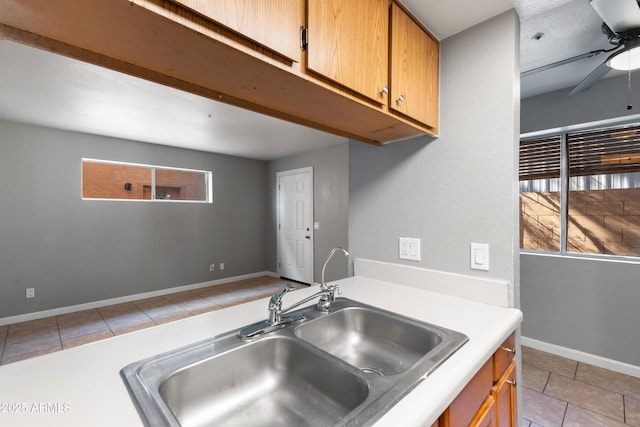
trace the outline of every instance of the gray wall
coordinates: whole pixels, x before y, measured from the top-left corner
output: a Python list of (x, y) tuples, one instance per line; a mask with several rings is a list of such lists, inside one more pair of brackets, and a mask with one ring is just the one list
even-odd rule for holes
[(627, 110), (628, 100), (628, 79), (626, 75), (606, 79), (602, 80), (588, 90), (569, 96), (568, 95), (571, 88), (564, 89), (536, 96), (523, 99), (521, 103), (521, 133), (529, 132), (618, 117), (640, 114), (640, 71), (632, 72), (632, 96), (631, 101), (633, 109)]
[[(277, 222), (277, 196), (275, 188), (276, 178), (276, 173), (311, 166), (314, 170), (314, 221), (320, 222), (320, 229), (315, 231), (313, 235), (314, 255), (314, 282), (321, 282), (321, 270), (327, 256), (332, 248), (338, 246), (349, 249), (348, 234), (348, 207), (349, 203), (348, 182), (349, 154), (348, 142), (327, 148), (317, 150), (269, 162), (268, 167), (268, 188), (271, 201), (267, 219), (267, 265), (270, 271), (276, 271), (277, 258), (276, 254), (277, 240), (276, 232)], [(327, 265), (325, 276), (326, 281), (336, 280), (347, 276), (347, 259), (338, 255)]]
[(638, 280), (640, 269), (638, 264), (574, 258), (521, 254), (521, 300), (524, 317), (522, 335), (527, 337), (619, 361), (640, 366), (640, 343), (638, 337), (640, 290)]
[[(265, 270), (267, 195), (265, 188), (267, 169), (265, 162), (109, 138), (0, 121), (0, 317), (4, 317), (201, 282)], [(177, 204), (81, 200), (81, 157), (209, 170), (213, 171), (214, 204)], [(225, 271), (208, 272), (208, 264), (213, 261), (225, 263)], [(25, 300), (25, 290), (29, 287), (35, 287), (36, 298)]]
[[(379, 148), (351, 142), (349, 156), (350, 178), (349, 242), (352, 256), (398, 263), (510, 281), (515, 287), (514, 306), (518, 299), (517, 291), (518, 263), (514, 250), (517, 233), (516, 173), (517, 145), (519, 130), (519, 75), (519, 21), (515, 12), (510, 11), (443, 41), (441, 47), (441, 113), (440, 136), (436, 139), (423, 137), (387, 145)], [(403, 261), (398, 258), (398, 236), (422, 238), (422, 262)], [(470, 242), (490, 244), (490, 272), (483, 272), (470, 269)]]
[[(521, 302), (524, 315), (522, 335), (549, 343), (640, 366), (640, 348), (637, 338), (637, 327), (640, 323), (640, 311), (636, 308), (640, 297), (640, 263), (631, 263), (590, 259), (577, 259), (555, 256), (542, 256), (522, 253), (521, 257)], [(573, 96), (567, 96), (568, 90), (558, 91), (522, 100), (522, 132), (529, 132), (640, 113), (640, 90), (634, 91), (634, 110), (626, 111), (627, 99), (627, 77), (615, 77), (600, 82), (589, 90)], [(639, 80), (636, 72), (634, 81)], [(640, 81), (635, 86), (640, 89)]]

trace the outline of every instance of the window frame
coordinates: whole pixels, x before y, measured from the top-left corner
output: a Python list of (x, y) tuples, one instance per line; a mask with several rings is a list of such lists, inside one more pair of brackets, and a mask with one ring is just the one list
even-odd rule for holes
[[(213, 172), (204, 170), (185, 168), (157, 165), (109, 160), (90, 158), (81, 158), (80, 177), (81, 184), (80, 189), (82, 201), (115, 201), (167, 203), (190, 203), (213, 204)], [(151, 179), (150, 183), (151, 187), (151, 199), (129, 198), (100, 198), (84, 197), (84, 186), (83, 167), (84, 163), (91, 163), (106, 164), (146, 168), (150, 170)], [(191, 200), (169, 199), (158, 199), (155, 197), (156, 193), (156, 170), (168, 170), (203, 174), (205, 178), (205, 192), (206, 200)]]
[[(640, 264), (640, 256), (620, 255), (591, 253), (571, 252), (567, 250), (568, 214), (569, 184), (569, 168), (567, 144), (567, 135), (571, 133), (588, 131), (603, 128), (636, 124), (640, 123), (640, 114), (627, 116), (560, 127), (520, 134), (518, 148), (521, 141), (549, 137), (557, 135), (561, 135), (560, 184), (560, 251), (539, 250), (518, 248), (520, 254), (525, 254), (564, 257), (569, 258), (627, 262), (627, 263)], [(519, 204), (520, 198), (520, 189), (517, 196)]]

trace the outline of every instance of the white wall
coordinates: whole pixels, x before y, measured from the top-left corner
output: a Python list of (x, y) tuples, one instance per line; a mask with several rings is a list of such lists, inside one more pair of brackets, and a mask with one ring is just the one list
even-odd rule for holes
[[(516, 173), (519, 124), (519, 21), (515, 12), (509, 11), (443, 41), (441, 47), (441, 117), (439, 138), (422, 137), (390, 144), (381, 148), (351, 142), (349, 156), (349, 248), (352, 256), (499, 279), (508, 280), (512, 285), (512, 303), (517, 306), (518, 261), (515, 252), (517, 233)], [(398, 258), (398, 236), (422, 238), (422, 262), (402, 261)], [(490, 271), (484, 272), (470, 269), (470, 242), (490, 244)]]

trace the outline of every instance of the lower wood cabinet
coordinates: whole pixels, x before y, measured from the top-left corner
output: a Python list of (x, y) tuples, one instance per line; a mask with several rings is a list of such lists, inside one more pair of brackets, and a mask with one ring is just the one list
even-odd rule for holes
[(515, 426), (517, 418), (516, 407), (516, 365), (515, 361), (512, 361), (508, 369), (496, 385), (492, 389), (491, 393), (496, 402), (497, 425), (502, 426)]
[(489, 396), (484, 402), (480, 409), (469, 425), (479, 427), (494, 427), (498, 425), (497, 421), (496, 412), (496, 402), (493, 396)]
[(512, 427), (517, 425), (516, 400), (516, 363), (514, 359), (515, 353), (515, 337), (513, 333), (495, 352), (445, 411), (435, 425), (441, 427)]

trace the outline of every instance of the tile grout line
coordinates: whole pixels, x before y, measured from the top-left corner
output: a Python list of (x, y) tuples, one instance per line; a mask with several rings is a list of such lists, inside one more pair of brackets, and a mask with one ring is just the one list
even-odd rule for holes
[(6, 343), (8, 335), (8, 326), (7, 329), (5, 336), (3, 340), (2, 346), (2, 350), (0, 353), (0, 366), (2, 363), (2, 359), (4, 355), (4, 351), (6, 346)]
[[(546, 393), (552, 375), (558, 375), (585, 386), (591, 387), (602, 393), (609, 393), (620, 396), (622, 405), (623, 424), (631, 426), (630, 424), (626, 424), (628, 415), (627, 412), (627, 405), (628, 397), (625, 392), (618, 389), (613, 390), (600, 385), (578, 379), (577, 376), (578, 371), (582, 362), (577, 362), (575, 370), (572, 377), (555, 372), (551, 370), (541, 393), (547, 396), (554, 397)], [(566, 404), (563, 416), (562, 427), (567, 421), (569, 405), (572, 405), (576, 408), (593, 413), (613, 422), (620, 423), (620, 419), (606, 415), (593, 409), (587, 408), (580, 404), (570, 402), (556, 398), (560, 401)], [(524, 362), (523, 365), (527, 365)]]
[(64, 349), (62, 342), (58, 316), (54, 316), (56, 325), (56, 329), (59, 343), (60, 343), (60, 349)]

